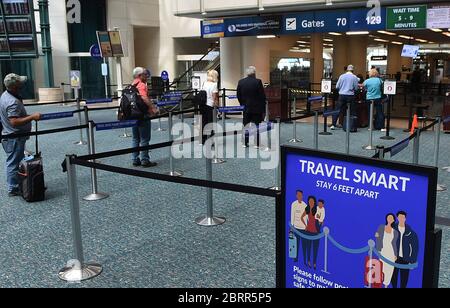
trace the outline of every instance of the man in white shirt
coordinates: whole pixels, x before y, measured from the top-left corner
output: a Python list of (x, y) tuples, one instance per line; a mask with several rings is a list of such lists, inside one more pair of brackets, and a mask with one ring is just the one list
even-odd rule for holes
[[(307, 207), (306, 203), (303, 200), (303, 191), (299, 190), (295, 193), (297, 193), (297, 200), (291, 204), (291, 224), (297, 231), (301, 233), (305, 231), (307, 226), (303, 223), (302, 218), (303, 214), (304, 214)], [(304, 241), (302, 238), (302, 244), (304, 260), (306, 260), (306, 244), (305, 246)], [(297, 241), (297, 248), (301, 247), (300, 246), (300, 239), (298, 235), (296, 235)], [(294, 260), (294, 262), (297, 262), (298, 258), (298, 251), (297, 254), (297, 259)]]

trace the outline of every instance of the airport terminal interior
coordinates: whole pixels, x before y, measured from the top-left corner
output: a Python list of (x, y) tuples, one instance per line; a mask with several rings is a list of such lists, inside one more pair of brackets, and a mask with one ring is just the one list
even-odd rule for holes
[(2, 123), (0, 161), (0, 288), (236, 288), (240, 289), (305, 288), (450, 288), (450, 1), (405, 0), (298, 0), (0, 0), (0, 118)]

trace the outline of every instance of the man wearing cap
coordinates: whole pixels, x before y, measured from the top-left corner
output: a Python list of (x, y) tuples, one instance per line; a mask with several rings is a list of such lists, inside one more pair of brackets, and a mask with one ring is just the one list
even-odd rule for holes
[(24, 159), (25, 144), (28, 137), (12, 138), (8, 139), (8, 135), (27, 133), (31, 131), (32, 125), (31, 121), (38, 121), (41, 117), (41, 113), (35, 113), (31, 115), (27, 114), (22, 100), (19, 94), (20, 90), (27, 80), (27, 77), (14, 74), (10, 74), (5, 77), (4, 82), (6, 90), (0, 98), (0, 116), (2, 127), (2, 134), (6, 139), (2, 139), (2, 146), (7, 155), (6, 164), (8, 191), (10, 197), (19, 196), (20, 190), (18, 177), (19, 163)]
[(354, 68), (352, 64), (347, 67), (347, 72), (341, 75), (336, 86), (336, 89), (339, 90), (339, 98), (336, 110), (340, 110), (340, 114), (333, 115), (333, 120), (331, 128), (332, 130), (336, 129), (337, 125), (337, 121), (339, 117), (346, 109), (346, 108), (350, 108), (352, 117), (356, 115), (355, 100), (355, 95), (359, 87), (359, 80), (357, 76), (353, 74)]
[[(149, 145), (151, 137), (151, 122), (148, 117), (157, 113), (157, 110), (153, 103), (148, 94), (148, 89), (147, 82), (150, 77), (150, 71), (144, 68), (140, 67), (136, 67), (133, 71), (133, 75), (134, 79), (133, 84), (137, 89), (142, 99), (148, 107), (148, 114), (143, 121), (139, 121), (138, 127), (133, 127), (132, 132), (133, 136), (132, 144), (133, 148), (140, 147), (145, 147)], [(156, 163), (150, 161), (149, 151), (147, 150), (140, 153), (140, 158), (138, 152), (132, 154), (133, 166), (146, 168), (153, 167), (157, 165)]]

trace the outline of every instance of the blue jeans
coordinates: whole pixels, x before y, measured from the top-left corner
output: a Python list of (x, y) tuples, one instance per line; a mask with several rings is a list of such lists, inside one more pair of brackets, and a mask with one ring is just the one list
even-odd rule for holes
[(2, 143), (3, 148), (7, 156), (6, 163), (6, 171), (8, 188), (8, 192), (19, 192), (19, 179), (18, 175), (20, 162), (24, 159), (25, 144), (27, 139), (25, 138), (21, 138), (17, 139), (13, 139), (3, 140)]
[[(144, 147), (149, 145), (151, 137), (151, 120), (145, 121), (140, 121), (138, 126), (132, 128), (132, 133), (133, 137), (132, 142), (132, 148), (140, 147)], [(149, 150), (141, 151), (139, 160), (139, 152), (132, 153), (132, 161), (137, 162), (150, 161)]]
[(351, 116), (355, 116), (357, 115), (355, 103), (355, 96), (353, 95), (340, 95), (336, 106), (335, 110), (339, 110), (341, 112), (339, 114), (333, 115), (333, 120), (332, 125), (336, 127), (338, 119), (342, 115), (346, 116), (345, 115), (347, 108), (350, 108), (351, 112)]

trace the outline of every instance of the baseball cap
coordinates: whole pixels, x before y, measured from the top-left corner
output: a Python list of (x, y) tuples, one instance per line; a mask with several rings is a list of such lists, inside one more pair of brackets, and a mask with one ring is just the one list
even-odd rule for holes
[(354, 71), (354, 66), (352, 65), (350, 65), (347, 67), (347, 71)]
[(133, 77), (136, 78), (141, 75), (145, 73), (146, 69), (145, 71), (145, 68), (141, 67), (136, 67), (133, 71)]
[(16, 74), (12, 73), (7, 75), (4, 80), (4, 84), (6, 87), (7, 88), (14, 85), (18, 83), (22, 83), (21, 84), (25, 83), (28, 79), (26, 76), (20, 76)]

